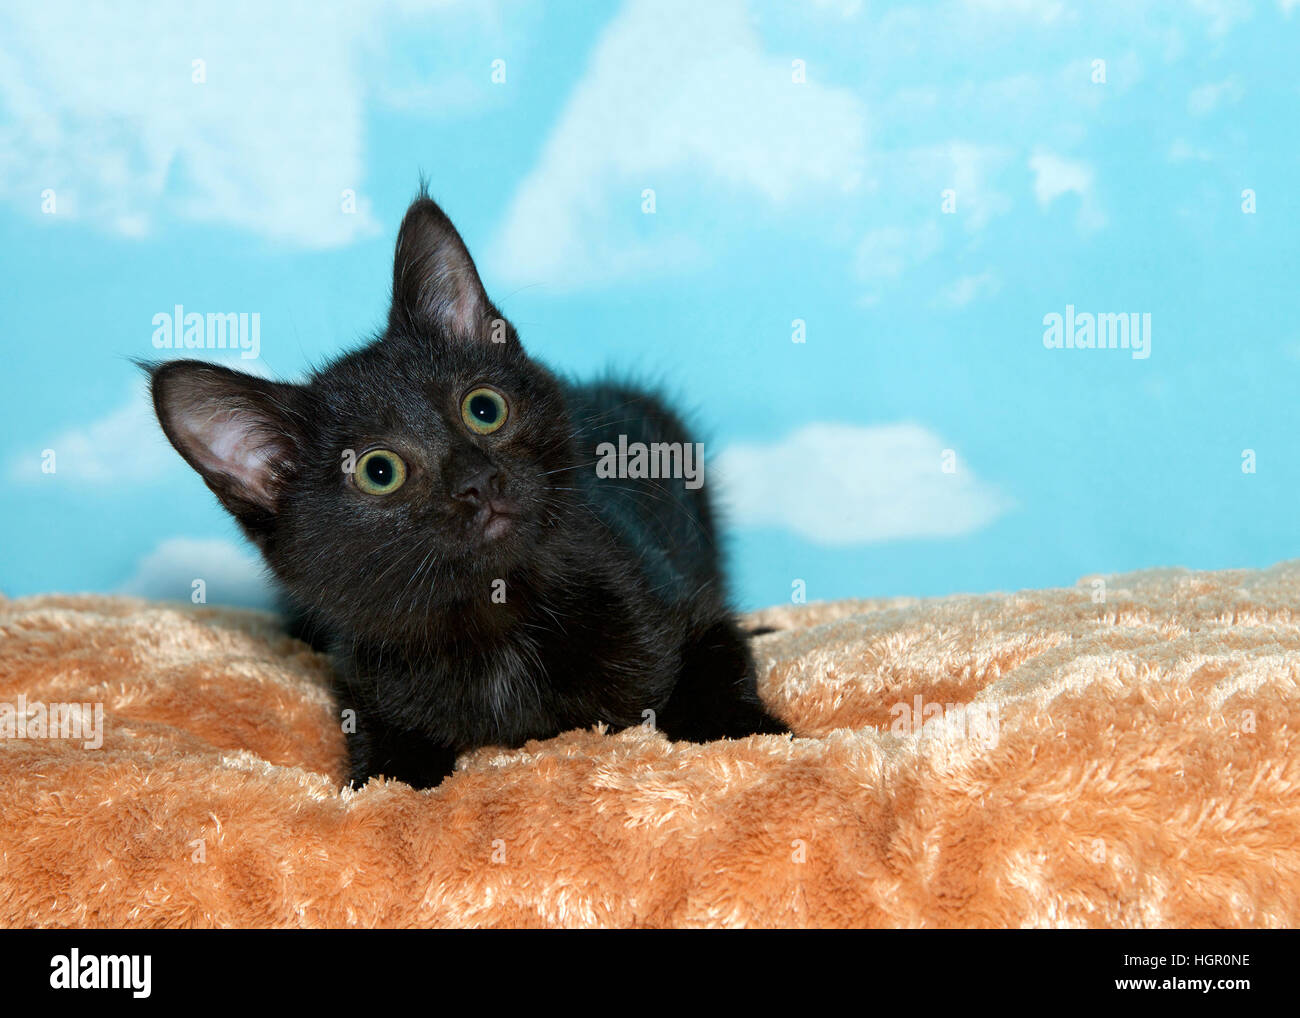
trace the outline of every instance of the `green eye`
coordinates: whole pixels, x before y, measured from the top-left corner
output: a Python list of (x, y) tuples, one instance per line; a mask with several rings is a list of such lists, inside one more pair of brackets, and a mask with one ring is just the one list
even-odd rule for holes
[(479, 386), (464, 397), (461, 407), (462, 420), (473, 433), (485, 435), (496, 431), (506, 423), (508, 409), (504, 397), (494, 389)]
[(406, 467), (399, 455), (387, 450), (375, 450), (365, 453), (358, 462), (354, 478), (358, 488), (369, 495), (385, 495), (393, 492), (402, 486), (406, 478)]

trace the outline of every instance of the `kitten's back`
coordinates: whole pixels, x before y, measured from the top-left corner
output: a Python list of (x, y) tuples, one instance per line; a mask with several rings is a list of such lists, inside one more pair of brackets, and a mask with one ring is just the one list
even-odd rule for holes
[[(641, 556), (652, 586), (667, 603), (680, 603), (695, 596), (702, 588), (721, 590), (720, 564), (707, 485), (691, 488), (684, 477), (629, 477), (625, 468), (614, 478), (598, 477), (596, 465), (602, 449), (635, 449), (638, 443), (648, 448), (665, 442), (676, 448), (675, 456), (696, 455), (697, 445), (680, 419), (655, 395), (624, 383), (602, 382), (589, 385), (568, 385), (565, 392), (577, 439), (579, 480), (590, 506), (604, 522)], [(691, 462), (704, 478), (701, 455)]]

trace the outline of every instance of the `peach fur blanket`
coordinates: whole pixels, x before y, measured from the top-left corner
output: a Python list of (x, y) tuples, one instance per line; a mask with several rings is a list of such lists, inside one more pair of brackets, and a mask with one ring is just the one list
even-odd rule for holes
[(1158, 571), (1080, 581), (1076, 588), (929, 600), (857, 601), (768, 608), (750, 620), (779, 630), (755, 639), (763, 697), (797, 734), (703, 745), (671, 744), (654, 731), (575, 731), (516, 750), (485, 749), (461, 758), (456, 775), (427, 793), (378, 779), (359, 791), (340, 791), (345, 741), (324, 685), (328, 662), (279, 632), (271, 615), (92, 596), (0, 599), (0, 703), (15, 707), (69, 703), (103, 704), (102, 747), (52, 737), (0, 739), (0, 926), (645, 926), (1012, 927), (1300, 926), (1300, 561), (1261, 571)]

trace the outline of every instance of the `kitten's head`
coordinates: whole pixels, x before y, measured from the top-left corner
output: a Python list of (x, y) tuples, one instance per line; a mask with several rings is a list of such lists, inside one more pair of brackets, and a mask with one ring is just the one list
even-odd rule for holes
[(270, 381), (199, 361), (176, 361), (151, 367), (156, 413), (167, 437), (259, 547), (293, 601), (354, 635), (418, 634), (432, 609), (490, 603), (494, 581), (522, 563), (544, 562), (570, 509), (575, 459), (571, 425), (555, 377), (525, 355), (516, 333), (488, 298), (467, 249), (441, 208), (422, 194), (405, 215), (396, 246), (392, 302), (387, 329), (378, 340), (325, 366), (302, 385)]

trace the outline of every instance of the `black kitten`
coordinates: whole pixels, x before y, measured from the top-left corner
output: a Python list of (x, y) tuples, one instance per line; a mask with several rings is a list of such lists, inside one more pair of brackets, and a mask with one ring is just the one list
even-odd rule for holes
[(601, 721), (615, 729), (651, 722), (672, 738), (699, 741), (787, 730), (765, 711), (757, 695), (754, 665), (745, 639), (727, 609), (710, 505), (704, 489), (686, 479), (615, 477), (597, 467), (602, 443), (690, 443), (683, 425), (657, 398), (627, 387), (566, 385), (524, 353), (515, 330), (488, 299), (466, 247), (439, 206), (422, 194), (405, 215), (396, 246), (392, 305), (386, 332), (370, 345), (337, 359), (300, 386), (264, 380), (198, 361), (176, 361), (151, 367), (154, 408), (168, 438), (258, 545), (307, 633), (333, 653), (354, 784), (380, 774), (423, 788), (439, 784), (462, 751), (489, 744), (515, 746)]

